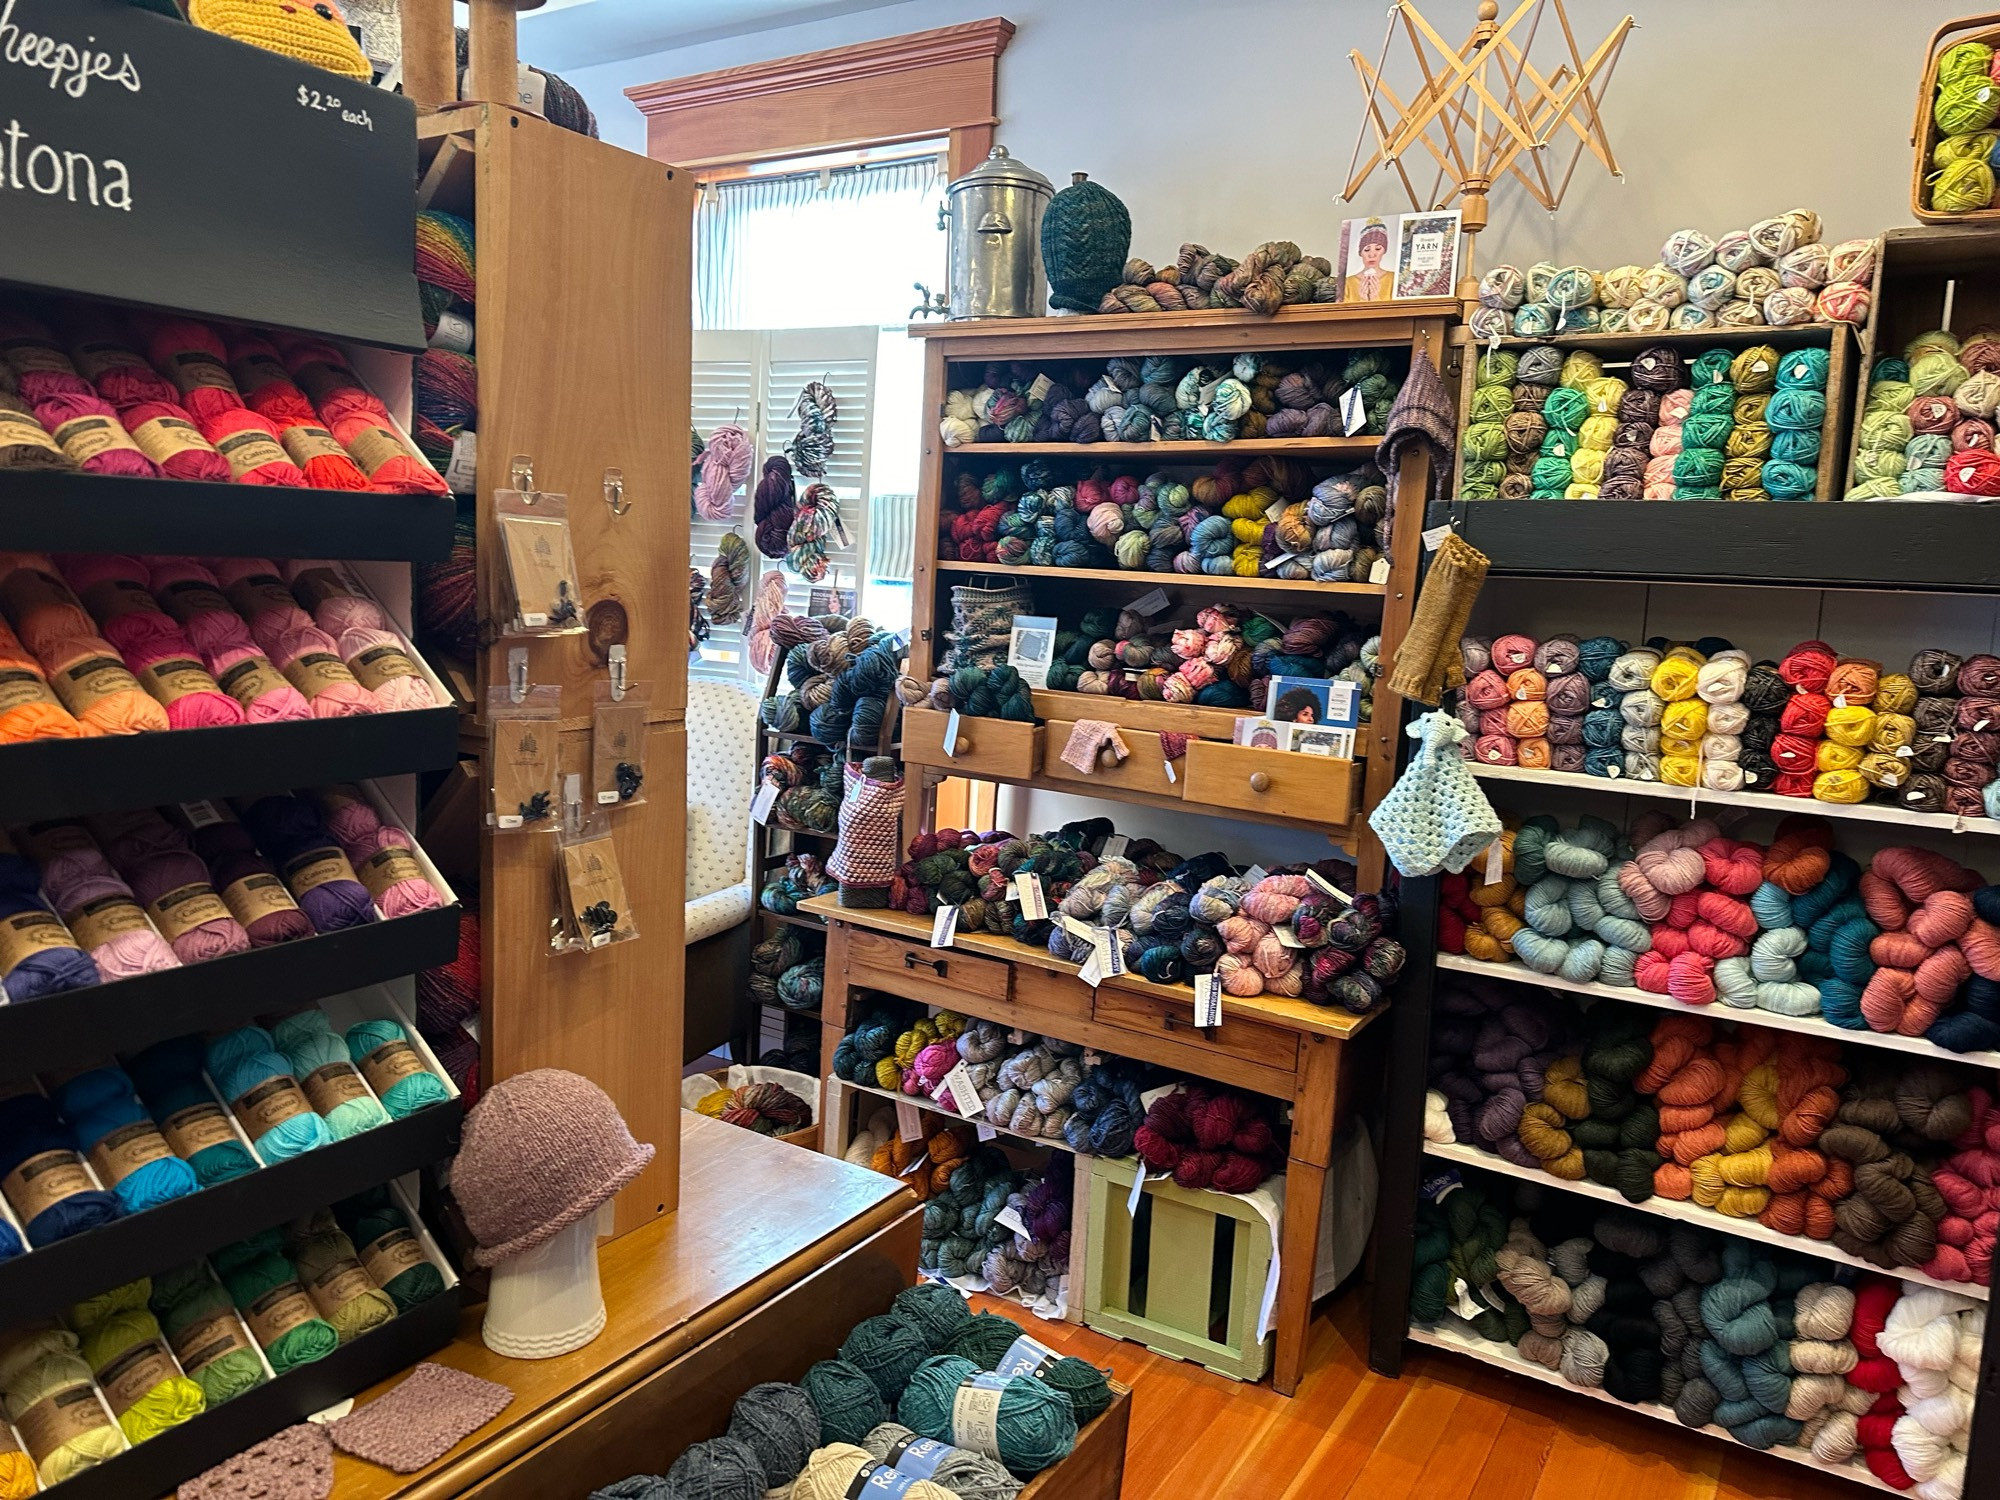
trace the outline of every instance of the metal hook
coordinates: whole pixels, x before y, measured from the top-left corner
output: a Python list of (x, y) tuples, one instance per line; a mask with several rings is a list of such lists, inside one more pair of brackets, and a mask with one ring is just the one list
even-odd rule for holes
[(621, 644), (611, 646), (608, 651), (608, 661), (613, 700), (621, 702), (627, 690), (627, 662), (626, 647)]
[(535, 477), (532, 457), (524, 454), (516, 454), (510, 459), (509, 474), (512, 487), (523, 495), (524, 503), (533, 505), (539, 497), (535, 487)]
[(518, 703), (525, 699), (529, 684), (529, 651), (524, 645), (508, 649), (508, 682), (510, 701)]
[(621, 517), (631, 509), (631, 503), (624, 498), (624, 478), (622, 468), (613, 468), (604, 470), (603, 487), (605, 500), (613, 515)]
[(583, 807), (580, 773), (569, 773), (564, 776), (562, 787), (562, 825), (566, 838), (574, 838), (580, 834), (583, 820)]

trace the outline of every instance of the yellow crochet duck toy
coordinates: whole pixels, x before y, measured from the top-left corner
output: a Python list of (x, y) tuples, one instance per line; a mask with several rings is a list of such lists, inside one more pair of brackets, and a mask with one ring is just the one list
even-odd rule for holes
[(344, 14), (334, 0), (188, 0), (188, 19), (198, 27), (317, 66), (330, 72), (366, 83), (372, 79), (372, 68), (347, 27)]

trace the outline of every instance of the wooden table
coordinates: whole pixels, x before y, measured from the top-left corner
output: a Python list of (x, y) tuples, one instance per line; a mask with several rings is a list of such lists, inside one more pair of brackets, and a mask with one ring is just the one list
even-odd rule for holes
[[(801, 902), (801, 910), (825, 920), (829, 931), (822, 1008), (822, 1056), (827, 1059), (855, 1021), (860, 992), (879, 991), (1247, 1089), (1292, 1103), (1272, 1385), (1291, 1395), (1303, 1374), (1321, 1215), (1334, 1135), (1352, 1106), (1358, 1061), (1366, 1049), (1345, 1045), (1375, 1019), (1277, 996), (1225, 997), (1223, 1024), (1207, 1029), (1194, 1027), (1191, 988), (1155, 984), (1130, 974), (1106, 981), (1095, 990), (1078, 979), (1078, 967), (1008, 938), (959, 932), (950, 951), (930, 949), (931, 921), (900, 912), (842, 907), (832, 895)], [(837, 1132), (822, 1131), (823, 1146), (837, 1141)]]
[[(609, 1319), (604, 1333), (580, 1351), (548, 1361), (511, 1361), (487, 1349), (478, 1337), (484, 1307), (467, 1309), (456, 1341), (434, 1357), (436, 1362), (505, 1384), (517, 1397), (507, 1410), (431, 1466), (408, 1477), (337, 1455), (334, 1493), (338, 1500), (437, 1500), (466, 1495), (492, 1500), (577, 1496), (634, 1472), (662, 1473), (686, 1445), (724, 1432), (730, 1407), (743, 1390), (763, 1380), (796, 1380), (812, 1362), (832, 1355), (854, 1321), (885, 1308), (890, 1297), (915, 1281), (921, 1213), (906, 1186), (861, 1168), (683, 1110), (681, 1198), (678, 1210), (601, 1248), (600, 1271)], [(362, 1405), (394, 1387), (391, 1381), (361, 1394)]]

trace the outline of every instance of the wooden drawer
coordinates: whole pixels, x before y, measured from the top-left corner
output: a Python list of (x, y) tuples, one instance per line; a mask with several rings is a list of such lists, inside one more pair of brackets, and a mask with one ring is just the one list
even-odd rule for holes
[(1004, 962), (947, 949), (933, 949), (923, 940), (907, 940), (855, 926), (846, 940), (848, 984), (873, 988), (925, 1003), (950, 1007), (959, 995), (1004, 1002), (1011, 993), (1012, 966)]
[(986, 775), (1026, 781), (1035, 775), (1043, 732), (1040, 726), (1025, 722), (961, 715), (953, 755), (944, 753), (944, 734), (951, 715), (933, 709), (909, 708), (903, 711), (901, 722), (903, 758), (910, 762), (949, 769), (970, 776)]
[(1353, 818), (1360, 767), (1357, 762), (1196, 739), (1188, 745), (1183, 796), (1186, 801), (1221, 808), (1236, 808), (1317, 825), (1344, 826)]
[(1297, 1033), (1251, 1021), (1229, 1018), (1229, 999), (1224, 999), (1224, 1021), (1205, 1034), (1193, 1025), (1192, 990), (1186, 1002), (1106, 985), (1096, 992), (1092, 1018), (1100, 1024), (1143, 1034), (1196, 1044), (1211, 1052), (1223, 1054), (1254, 1065), (1292, 1072), (1297, 1064)]
[(1076, 784), (1079, 788), (1110, 787), (1174, 798), (1181, 797), (1181, 782), (1169, 780), (1159, 734), (1150, 731), (1125, 729), (1119, 731), (1130, 752), (1125, 760), (1112, 765), (1102, 756), (1097, 769), (1087, 776), (1060, 758), (1075, 726), (1073, 721), (1052, 720), (1045, 725), (1041, 756), (1041, 773), (1048, 778)]

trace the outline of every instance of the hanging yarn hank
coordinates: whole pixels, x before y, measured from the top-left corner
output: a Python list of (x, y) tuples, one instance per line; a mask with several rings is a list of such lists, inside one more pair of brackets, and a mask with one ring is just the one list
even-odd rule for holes
[(697, 460), (698, 478), (694, 492), (694, 507), (699, 518), (715, 521), (729, 520), (734, 514), (736, 494), (748, 476), (753, 454), (753, 445), (747, 432), (736, 424), (724, 424), (711, 433)]
[(831, 389), (823, 382), (814, 381), (806, 384), (796, 401), (792, 413), (799, 421), (798, 433), (786, 444), (785, 452), (797, 472), (810, 479), (823, 479), (834, 452), (833, 427), (838, 415), (838, 403)]

